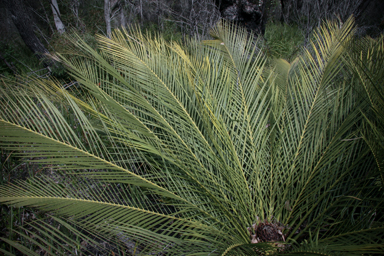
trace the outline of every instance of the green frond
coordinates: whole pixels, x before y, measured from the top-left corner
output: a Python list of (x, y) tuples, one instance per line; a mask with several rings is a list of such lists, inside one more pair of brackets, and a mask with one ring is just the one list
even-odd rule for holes
[[(114, 255), (123, 244), (125, 252), (147, 255), (158, 253), (174, 255), (230, 255), (297, 254), (330, 255), (357, 252), (361, 254), (375, 253), (382, 249), (382, 211), (384, 202), (377, 181), (382, 173), (377, 167), (381, 141), (372, 142), (368, 131), (375, 130), (374, 136), (379, 137), (381, 130), (369, 109), (380, 101), (367, 86), (380, 79), (375, 76), (357, 63), (367, 63), (369, 58), (350, 64), (348, 60), (360, 56), (348, 46), (355, 43), (353, 18), (341, 25), (328, 22), (319, 29), (303, 54), (290, 63), (285, 60), (268, 61), (263, 54), (260, 41), (244, 30), (222, 20), (211, 32), (215, 39), (201, 42), (190, 40), (184, 45), (167, 42), (160, 37), (149, 37), (136, 30), (118, 30), (109, 38), (98, 36), (99, 50), (93, 49), (79, 38), (73, 36), (73, 52), (56, 56), (79, 84), (78, 90), (66, 90), (54, 79), (21, 80), (17, 84), (7, 81), (0, 86), (0, 145), (7, 150), (18, 151), (20, 156), (35, 164), (49, 165), (50, 170), (24, 181), (15, 181), (0, 187), (0, 201), (9, 205), (37, 207), (53, 214), (56, 221), (101, 252), (100, 241), (107, 241)], [(32, 223), (36, 240), (25, 236), (20, 230), (18, 235), (24, 237), (27, 246), (3, 240), (23, 253), (38, 247), (50, 253), (50, 248), (57, 247), (51, 254), (63, 254), (79, 250), (93, 250), (88, 247), (81, 248), (70, 236), (43, 223)], [(67, 249), (62, 244), (72, 244)]]

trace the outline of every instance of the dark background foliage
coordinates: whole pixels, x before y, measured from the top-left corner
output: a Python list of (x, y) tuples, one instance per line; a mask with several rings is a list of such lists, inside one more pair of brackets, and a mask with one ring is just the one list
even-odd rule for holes
[[(187, 37), (198, 36), (202, 38), (208, 38), (210, 28), (221, 18), (233, 21), (247, 28), (250, 32), (265, 35), (268, 24), (274, 24), (269, 26), (274, 35), (266, 35), (271, 47), (282, 47), (281, 43), (293, 38), (294, 46), (286, 46), (292, 50), (282, 49), (271, 49), (277, 56), (289, 58), (295, 52), (294, 48), (306, 42), (314, 28), (318, 27), (323, 19), (339, 19), (344, 21), (351, 15), (355, 16), (358, 27), (358, 35), (376, 37), (384, 30), (383, 0), (345, 0), (341, 1), (321, 0), (179, 0), (57, 0), (59, 16), (67, 32), (74, 30), (79, 33), (90, 43), (95, 42), (93, 37), (96, 33), (107, 34), (109, 22), (111, 28), (125, 27), (137, 25), (151, 33), (161, 32), (170, 40), (182, 40)], [(32, 72), (45, 67), (56, 68), (55, 75), (61, 76), (63, 71), (51, 62), (42, 57), (45, 53), (62, 50), (66, 45), (66, 41), (56, 27), (52, 8), (53, 0), (0, 0), (0, 7), (0, 72), (4, 75), (11, 75)], [(287, 26), (293, 27), (294, 31), (287, 32)], [(109, 3), (108, 16), (106, 7)]]

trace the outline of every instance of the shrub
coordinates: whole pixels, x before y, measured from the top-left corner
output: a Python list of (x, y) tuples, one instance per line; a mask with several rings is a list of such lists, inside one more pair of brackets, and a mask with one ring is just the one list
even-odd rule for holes
[[(80, 49), (72, 54), (57, 56), (86, 91), (78, 99), (54, 80), (37, 80), (1, 87), (0, 141), (6, 150), (16, 150), (26, 157), (35, 157), (32, 161), (52, 165), (55, 171), (26, 181), (18, 181), (0, 187), (1, 202), (16, 206), (35, 206), (52, 213), (58, 226), (49, 225), (45, 222), (35, 222), (32, 236), (24, 234), (25, 244), (20, 244), (5, 238), (0, 238), (27, 255), (38, 247), (48, 254), (70, 254), (81, 248), (84, 252), (92, 246), (104, 254), (124, 253), (193, 255), (312, 254), (369, 254), (382, 252), (384, 241), (382, 215), (383, 201), (376, 183), (381, 174), (371, 150), (364, 139), (364, 112), (371, 107), (363, 94), (357, 94), (351, 84), (361, 85), (359, 74), (346, 63), (348, 53), (345, 45), (353, 41), (353, 23), (350, 19), (341, 28), (336, 23), (327, 23), (319, 30), (311, 48), (293, 62), (276, 59), (274, 67), (267, 67), (263, 52), (256, 47), (254, 38), (245, 31), (223, 22), (213, 30), (214, 40), (199, 42), (191, 40), (183, 47), (176, 43), (168, 43), (161, 38), (148, 38), (136, 31), (128, 33), (116, 31), (112, 38), (98, 37), (100, 54), (76, 37), (71, 40)], [(83, 141), (64, 117), (65, 111), (71, 112), (82, 132)], [(77, 234), (77, 240), (66, 234)], [(63, 226), (71, 232), (61, 232)]]

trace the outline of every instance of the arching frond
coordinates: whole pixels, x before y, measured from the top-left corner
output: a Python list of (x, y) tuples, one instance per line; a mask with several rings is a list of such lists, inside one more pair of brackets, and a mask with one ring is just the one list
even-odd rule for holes
[[(377, 216), (384, 206), (374, 179), (378, 177), (374, 152), (364, 137), (364, 114), (370, 103), (350, 84), (361, 84), (346, 61), (348, 57), (346, 46), (353, 43), (353, 19), (340, 26), (335, 23), (326, 23), (319, 29), (306, 52), (291, 63), (284, 60), (266, 61), (257, 39), (244, 30), (226, 22), (219, 23), (212, 32), (216, 40), (199, 42), (191, 40), (184, 45), (166, 42), (160, 37), (151, 38), (138, 31), (115, 31), (111, 38), (99, 37), (99, 51), (93, 49), (77, 37), (71, 39), (77, 51), (57, 56), (80, 85), (79, 90), (70, 92), (54, 80), (34, 80), (17, 84), (3, 83), (1, 88), (0, 143), (4, 149), (16, 150), (29, 161), (41, 164), (49, 164), (52, 171), (39, 176), (0, 187), (0, 201), (15, 206), (34, 206), (53, 213), (58, 223), (67, 223), (70, 232), (82, 231), (95, 245), (104, 239), (110, 243), (114, 255), (122, 243), (126, 252), (132, 253), (132, 246), (144, 255), (158, 253), (181, 255), (238, 255), (292, 253), (343, 253), (357, 251), (361, 254), (375, 252), (381, 249), (382, 218)], [(37, 242), (33, 245), (47, 250), (55, 244), (70, 243), (70, 237), (61, 236), (60, 231), (49, 231), (42, 223), (34, 225), (38, 237), (48, 236), (54, 242)], [(3, 240), (23, 252), (29, 249), (13, 242)], [(54, 253), (65, 254), (63, 247)]]

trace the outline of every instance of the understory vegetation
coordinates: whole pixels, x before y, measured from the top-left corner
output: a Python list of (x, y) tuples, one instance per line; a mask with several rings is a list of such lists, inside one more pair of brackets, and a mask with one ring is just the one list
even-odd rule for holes
[[(344, 23), (326, 22), (315, 31), (304, 48), (297, 47), (302, 38), (298, 36), (292, 44), (272, 45), (281, 34), (266, 32), (266, 42), (231, 23), (221, 21), (211, 31), (212, 40), (165, 40), (162, 36), (143, 33), (138, 29), (115, 30), (111, 37), (97, 36), (97, 48), (89, 45), (79, 36), (70, 36), (65, 51), (50, 56), (63, 66), (71, 77), (71, 86), (53, 77), (22, 76), (0, 80), (0, 133), (2, 177), (0, 188), (0, 202), (13, 207), (10, 215), (2, 204), (1, 218), (17, 225), (7, 225), (7, 236), (2, 236), (0, 251), (5, 255), (317, 255), (366, 255), (381, 254), (384, 249), (383, 191), (384, 179), (384, 42), (382, 38), (356, 38), (352, 17)], [(284, 27), (284, 33), (295, 35), (296, 28)], [(26, 167), (31, 172), (22, 176), (16, 171)]]

